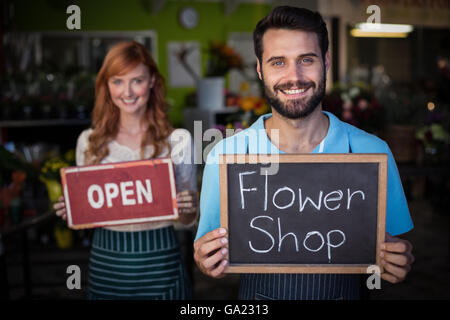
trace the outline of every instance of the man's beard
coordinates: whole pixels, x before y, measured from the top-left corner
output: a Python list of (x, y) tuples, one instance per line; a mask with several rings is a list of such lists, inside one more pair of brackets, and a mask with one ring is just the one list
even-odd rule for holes
[(263, 73), (262, 75), (262, 79), (264, 86), (264, 94), (267, 101), (275, 110), (285, 118), (296, 119), (304, 118), (311, 114), (320, 104), (325, 95), (326, 77), (325, 72), (319, 81), (318, 88), (308, 100), (304, 100), (307, 98), (291, 99), (284, 103), (276, 96), (276, 92), (280, 90), (288, 90), (293, 87), (300, 88), (309, 88), (313, 90), (316, 88), (316, 84), (312, 82), (292, 81), (282, 84), (275, 85), (271, 91), (264, 81)]

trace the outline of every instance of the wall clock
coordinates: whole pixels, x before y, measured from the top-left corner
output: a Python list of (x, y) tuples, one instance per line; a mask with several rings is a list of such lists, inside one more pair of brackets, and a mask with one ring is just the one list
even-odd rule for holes
[(197, 26), (198, 22), (199, 19), (197, 10), (191, 7), (186, 7), (182, 8), (179, 14), (179, 22), (181, 26), (187, 29), (191, 29)]

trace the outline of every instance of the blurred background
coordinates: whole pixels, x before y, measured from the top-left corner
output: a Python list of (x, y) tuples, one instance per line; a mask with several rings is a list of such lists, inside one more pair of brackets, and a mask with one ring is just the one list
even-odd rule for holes
[[(151, 52), (166, 80), (170, 119), (175, 127), (185, 127), (193, 133), (193, 120), (202, 120), (202, 129), (215, 128), (220, 130), (246, 128), (260, 115), (271, 111), (262, 96), (261, 85), (256, 76), (252, 34), (257, 22), (275, 6), (286, 4), (321, 12), (328, 26), (332, 64), (327, 79), (327, 93), (323, 106), (341, 119), (383, 138), (389, 145), (397, 161), (415, 227), (407, 236), (415, 247), (416, 261), (407, 281), (397, 285), (382, 284), (382, 290), (368, 293), (371, 299), (450, 299), (449, 215), (450, 47), (450, 0), (408, 1), (344, 0), (292, 1), (256, 0), (134, 0), (122, 1), (100, 0), (0, 0), (0, 282), (0, 296), (4, 299), (85, 299), (87, 283), (87, 266), (92, 230), (72, 231), (53, 214), (51, 204), (60, 196), (59, 168), (74, 165), (74, 150), (79, 133), (89, 126), (94, 97), (94, 80), (107, 51), (117, 40), (132, 39), (143, 43)], [(238, 277), (230, 276), (220, 280), (209, 279), (199, 272), (192, 258), (193, 229), (177, 231), (194, 286), (196, 299), (233, 299), (237, 297)], [(79, 265), (82, 273), (82, 290), (69, 290), (66, 285), (68, 265)], [(366, 22), (382, 22), (382, 29), (367, 28)], [(78, 11), (66, 11), (70, 5), (77, 5), (80, 20), (73, 16)], [(201, 165), (198, 180), (201, 187)]]

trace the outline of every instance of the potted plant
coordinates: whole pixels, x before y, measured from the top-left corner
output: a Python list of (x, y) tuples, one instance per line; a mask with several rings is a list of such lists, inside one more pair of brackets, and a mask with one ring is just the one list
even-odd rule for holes
[(242, 59), (239, 54), (236, 53), (234, 49), (223, 43), (215, 41), (210, 41), (207, 51), (208, 58), (204, 77), (199, 77), (192, 69), (187, 62), (185, 58), (188, 52), (188, 49), (182, 50), (178, 55), (178, 59), (189, 74), (193, 77), (197, 84), (197, 104), (200, 109), (222, 109), (225, 105), (225, 97), (224, 93), (225, 89), (225, 77), (230, 70), (235, 69), (242, 70), (244, 65)]

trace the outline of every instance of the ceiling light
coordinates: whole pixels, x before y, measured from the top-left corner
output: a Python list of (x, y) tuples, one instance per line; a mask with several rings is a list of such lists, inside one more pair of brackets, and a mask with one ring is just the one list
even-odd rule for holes
[(369, 23), (360, 23), (355, 25), (355, 27), (350, 32), (352, 36), (357, 37), (378, 37), (401, 38), (406, 38), (409, 33), (413, 31), (413, 26), (409, 25), (399, 24), (391, 24)]

